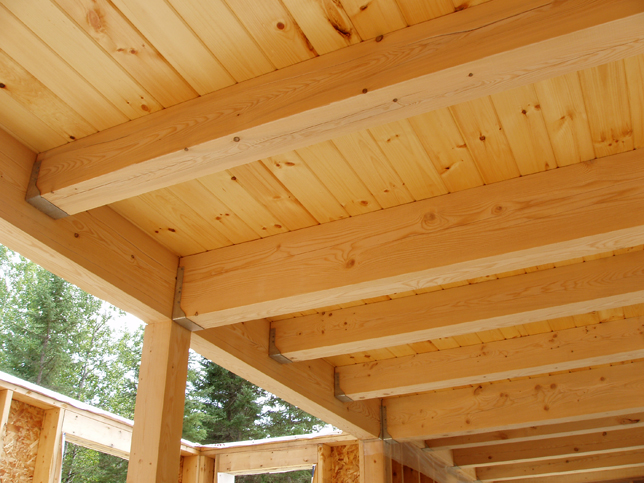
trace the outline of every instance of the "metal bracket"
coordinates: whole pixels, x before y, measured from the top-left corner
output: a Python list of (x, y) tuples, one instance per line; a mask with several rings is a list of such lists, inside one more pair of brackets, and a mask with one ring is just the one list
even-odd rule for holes
[(275, 344), (275, 329), (271, 327), (269, 334), (269, 348), (268, 353), (269, 357), (281, 364), (289, 364), (293, 362), (283, 355), (281, 353)]
[(203, 330), (203, 328), (188, 318), (187, 316), (181, 307), (181, 298), (183, 285), (184, 271), (184, 267), (179, 267), (177, 271), (174, 300), (173, 305), (172, 320), (192, 332), (200, 330)]
[(335, 398), (342, 402), (346, 403), (349, 402), (353, 402), (353, 400), (349, 397), (346, 394), (341, 388), (339, 383), (340, 381), (340, 375), (337, 371), (334, 374), (334, 394)]
[(382, 401), (381, 404), (381, 424), (380, 439), (384, 441), (389, 441), (393, 439), (388, 432), (387, 427), (387, 412), (386, 407)]
[(41, 160), (36, 160), (33, 166), (27, 189), (25, 200), (40, 211), (54, 219), (60, 219), (69, 216), (68, 214), (46, 199), (41, 196), (41, 193), (37, 185), (37, 182), (41, 165)]

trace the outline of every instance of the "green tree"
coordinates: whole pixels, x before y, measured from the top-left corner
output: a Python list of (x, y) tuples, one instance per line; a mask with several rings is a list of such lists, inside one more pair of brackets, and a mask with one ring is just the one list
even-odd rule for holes
[[(120, 312), (0, 245), (0, 369), (87, 403), (129, 418), (133, 418), (142, 342), (142, 331), (116, 333), (109, 323)], [(324, 423), (198, 355), (191, 354), (186, 393), (184, 438), (201, 443), (221, 443), (306, 433), (322, 427)], [(109, 483), (126, 482), (127, 461), (73, 445), (67, 445), (63, 467), (63, 483)], [(240, 483), (310, 483), (310, 472), (238, 477)]]
[[(137, 367), (140, 360), (142, 332), (117, 334), (110, 326), (110, 321), (119, 311), (3, 247), (0, 246), (1, 301), (0, 312), (0, 369), (79, 400), (128, 417), (132, 417), (136, 390)], [(65, 454), (63, 469), (63, 482), (110, 482), (125, 481), (126, 461), (69, 444)]]

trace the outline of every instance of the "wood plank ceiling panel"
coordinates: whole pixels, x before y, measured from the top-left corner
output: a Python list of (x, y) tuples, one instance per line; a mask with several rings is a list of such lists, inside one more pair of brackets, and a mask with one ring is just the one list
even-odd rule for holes
[(282, 68), (317, 56), (315, 49), (291, 14), (284, 6), (280, 0), (263, 0), (259, 3), (248, 0), (226, 0), (228, 5), (246, 28), (266, 55), (277, 68)]
[(262, 161), (265, 167), (270, 170), (277, 179), (293, 193), (317, 221), (323, 223), (349, 217), (348, 213), (310, 169), (297, 152), (292, 152), (272, 157)]
[(635, 149), (644, 148), (644, 54), (636, 57), (625, 59), (624, 61), (626, 69), (628, 88), (634, 136)]
[(382, 209), (381, 206), (355, 171), (351, 168), (337, 148), (330, 140), (305, 148), (300, 149), (296, 151), (308, 167), (338, 201), (350, 216), (354, 216)]
[(217, 90), (235, 83), (234, 79), (185, 22), (165, 0), (113, 0), (114, 4), (143, 35), (147, 38), (190, 85), (201, 95)]
[(54, 52), (39, 38), (2, 5), (0, 5), (0, 18), (2, 18), (2, 27), (0, 31), (0, 44), (5, 52), (87, 121), (94, 129), (101, 130), (125, 122), (129, 119)]
[(237, 82), (256, 77), (275, 70), (275, 67), (232, 11), (224, 0), (210, 0), (206, 2), (195, 0), (169, 0), (172, 6), (205, 45), (215, 56), (223, 66)]
[[(36, 0), (28, 2), (17, 0), (2, 0), (1, 3), (29, 28), (66, 62), (103, 95), (129, 119), (134, 119), (162, 109), (162, 105), (124, 70), (55, 4), (48, 0)], [(39, 13), (35, 16), (34, 9)]]
[(407, 24), (399, 7), (395, 0), (373, 0), (369, 1), (361, 0), (341, 0), (341, 2), (354, 25), (363, 40), (373, 39), (377, 37), (399, 29), (405, 28)]
[(589, 115), (590, 127), (596, 155), (601, 157), (634, 149), (632, 124), (631, 119), (625, 68), (623, 61), (619, 61), (579, 72), (586, 106)]
[(199, 96), (197, 92), (178, 74), (148, 40), (107, 0), (54, 0), (62, 10), (100, 46), (109, 55), (155, 98), (165, 108)]
[(346, 12), (339, 2), (331, 0), (282, 0), (285, 5), (306, 36), (313, 47), (319, 55), (334, 51), (352, 44), (359, 43), (361, 39)]
[(36, 78), (0, 49), (0, 81), (3, 85), (2, 90), (23, 106), (67, 141), (86, 136), (97, 131), (91, 125)]

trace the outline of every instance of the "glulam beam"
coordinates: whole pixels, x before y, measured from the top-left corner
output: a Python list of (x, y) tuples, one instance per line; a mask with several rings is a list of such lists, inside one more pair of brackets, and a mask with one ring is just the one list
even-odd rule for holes
[(644, 52), (644, 6), (637, 0), (570, 1), (546, 0), (494, 0), (279, 70), (101, 132), (39, 155), (41, 164), (37, 184), (41, 194), (32, 198), (35, 204), (44, 199), (70, 215), (133, 196), (370, 127), (626, 57)]
[[(357, 400), (400, 395), (530, 376), (644, 358), (644, 316), (630, 319), (610, 321), (605, 323), (477, 345), (353, 365), (337, 367), (336, 371), (339, 375), (339, 384), (345, 394), (352, 399)], [(403, 311), (400, 315), (401, 322), (407, 317)], [(575, 283), (563, 276), (564, 283)], [(644, 262), (644, 251), (640, 259)]]
[(644, 387), (644, 363), (642, 361), (576, 372), (543, 376), (431, 393), (390, 398), (385, 399), (384, 404), (387, 409), (388, 431), (395, 440), (413, 440), (480, 432), (484, 432), (592, 419), (603, 417), (623, 415), (644, 410), (644, 399), (641, 392)]
[[(589, 162), (446, 195), (414, 203), (182, 258), (181, 263), (185, 270), (181, 306), (189, 318), (205, 328), (345, 303), (366, 298), (420, 289), (640, 245), (644, 240), (644, 153), (638, 150)], [(308, 320), (324, 325), (327, 314), (298, 320), (295, 325)], [(322, 344), (332, 335), (317, 332), (311, 344)], [(574, 292), (574, 287), (564, 287), (559, 281), (558, 294)], [(363, 345), (351, 340), (351, 350), (364, 350)], [(353, 339), (371, 339), (362, 332)], [(284, 353), (289, 351), (278, 343), (278, 348)], [(391, 307), (413, 302), (396, 302)], [(275, 329), (288, 323), (280, 322)], [(406, 328), (390, 327), (393, 331)], [(442, 296), (427, 294), (428, 298)]]

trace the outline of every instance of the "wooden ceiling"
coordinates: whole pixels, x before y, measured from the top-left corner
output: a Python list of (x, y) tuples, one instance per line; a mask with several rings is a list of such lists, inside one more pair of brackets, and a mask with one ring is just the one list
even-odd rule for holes
[[(43, 166), (38, 182), (43, 197), (67, 212), (75, 238), (102, 239), (83, 216), (132, 222), (115, 236), (153, 248), (147, 265), (179, 263), (185, 271), (181, 308), (202, 330), (193, 335), (193, 347), (204, 355), (331, 422), (362, 433), (381, 402), (388, 410), (388, 430), (396, 439), (411, 440), (451, 466), (463, 480), (536, 482), (617, 481), (644, 476), (644, 214), (644, 159), (644, 22), (639, 2), (623, 0), (568, 1), (336, 0), (0, 0), (0, 127), (37, 153)], [(130, 291), (139, 300), (162, 300), (173, 287), (168, 276), (146, 277), (144, 269)], [(343, 406), (329, 394), (316, 401), (315, 392), (334, 385), (328, 374), (337, 376), (336, 389), (355, 402)], [(268, 355), (268, 329), (274, 329), (274, 346), (294, 364), (276, 367)], [(386, 52), (400, 73), (378, 78), (388, 67), (368, 60)], [(570, 49), (548, 46), (565, 36)], [(442, 94), (423, 102), (435, 83)], [(566, 51), (550, 62), (539, 54)], [(447, 31), (462, 44), (442, 43)], [(412, 56), (430, 44), (428, 58)], [(130, 255), (138, 271), (144, 257)], [(343, 91), (364, 85), (356, 94)]]

